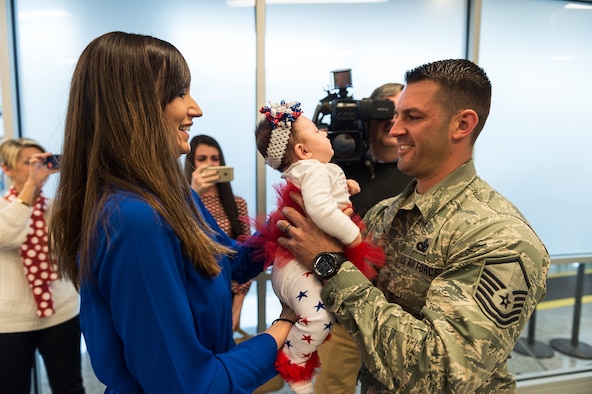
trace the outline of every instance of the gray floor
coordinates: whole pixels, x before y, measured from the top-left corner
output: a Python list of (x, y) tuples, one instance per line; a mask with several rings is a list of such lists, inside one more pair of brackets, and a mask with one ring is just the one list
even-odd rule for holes
[[(552, 339), (565, 339), (569, 344), (576, 343), (575, 350), (588, 348), (585, 346), (592, 346), (592, 303), (585, 303), (582, 307), (582, 314), (578, 332), (578, 342), (573, 341), (571, 337), (573, 332), (572, 324), (573, 320), (573, 307), (569, 306), (537, 311), (535, 337), (535, 346), (525, 346), (527, 351), (533, 349), (540, 351), (539, 347), (545, 350), (553, 351), (553, 357), (541, 358), (523, 355), (514, 351), (508, 363), (510, 369), (519, 379), (523, 376), (544, 371), (555, 371), (578, 368), (592, 368), (592, 357), (588, 359), (571, 357), (555, 351), (548, 346)], [(104, 387), (93, 374), (88, 357), (83, 345), (83, 362), (84, 380), (87, 390), (87, 394), (98, 394), (103, 393)], [(44, 370), (41, 364), (41, 379), (42, 389), (41, 394), (50, 394), (51, 392), (48, 386)], [(290, 394), (289, 388), (285, 384), (283, 389), (275, 393), (282, 394)], [(526, 338), (528, 329), (524, 331), (522, 340), (525, 344), (530, 345)]]

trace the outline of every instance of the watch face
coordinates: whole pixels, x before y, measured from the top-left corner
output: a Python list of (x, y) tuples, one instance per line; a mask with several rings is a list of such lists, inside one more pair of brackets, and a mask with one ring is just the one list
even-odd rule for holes
[(337, 266), (335, 257), (327, 253), (323, 253), (317, 257), (314, 263), (314, 270), (317, 275), (325, 278), (329, 276), (336, 270)]

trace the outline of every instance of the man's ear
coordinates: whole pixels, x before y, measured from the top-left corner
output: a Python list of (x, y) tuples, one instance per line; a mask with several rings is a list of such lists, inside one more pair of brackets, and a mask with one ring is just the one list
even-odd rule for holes
[(455, 128), (453, 134), (453, 139), (460, 140), (469, 137), (473, 132), (478, 123), (479, 118), (477, 114), (474, 110), (470, 109), (466, 109), (458, 113), (454, 118), (454, 122)]
[(309, 151), (308, 151), (305, 145), (301, 143), (297, 143), (294, 147), (294, 151), (299, 160), (309, 159), (312, 155), (313, 154)]

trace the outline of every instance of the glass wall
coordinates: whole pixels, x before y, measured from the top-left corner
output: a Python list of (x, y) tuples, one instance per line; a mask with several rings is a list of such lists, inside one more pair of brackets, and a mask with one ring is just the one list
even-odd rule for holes
[(491, 114), (483, 132), (476, 145), (475, 161), (480, 175), (514, 202), (523, 212), (545, 243), (551, 254), (591, 253), (590, 226), (592, 222), (592, 167), (588, 161), (589, 147), (592, 140), (592, 118), (589, 113), (592, 106), (592, 4), (550, 0), (488, 0), (483, 2), (480, 54), (479, 64), (485, 68), (493, 84), (493, 96)]
[[(224, 1), (201, 1), (177, 0), (170, 2), (133, 0), (127, 1), (108, 0), (97, 2), (70, 0), (18, 0), (15, 4), (18, 51), (18, 62), (23, 134), (39, 140), (50, 150), (56, 152), (61, 149), (65, 113), (71, 75), (76, 61), (84, 48), (91, 40), (104, 33), (116, 30), (155, 36), (173, 43), (185, 56), (191, 68), (192, 76), (191, 93), (203, 110), (205, 116), (195, 120), (190, 134), (209, 134), (219, 140), (228, 163), (235, 166), (235, 180), (232, 185), (236, 193), (246, 198), (250, 208), (255, 206), (254, 173), (256, 160), (253, 133), (256, 116), (255, 110), (255, 29), (253, 8), (228, 7)], [(48, 185), (48, 195), (52, 194), (52, 185)]]

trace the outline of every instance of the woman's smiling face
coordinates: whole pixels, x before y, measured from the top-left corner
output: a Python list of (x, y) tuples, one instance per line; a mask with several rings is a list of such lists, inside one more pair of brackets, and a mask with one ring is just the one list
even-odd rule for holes
[(178, 139), (178, 143), (179, 155), (188, 153), (190, 151), (189, 138), (189, 132), (190, 128), (193, 124), (193, 117), (201, 117), (203, 114), (202, 110), (190, 94), (190, 89), (187, 88), (164, 107), (164, 114), (171, 125), (174, 132), (177, 133)]

